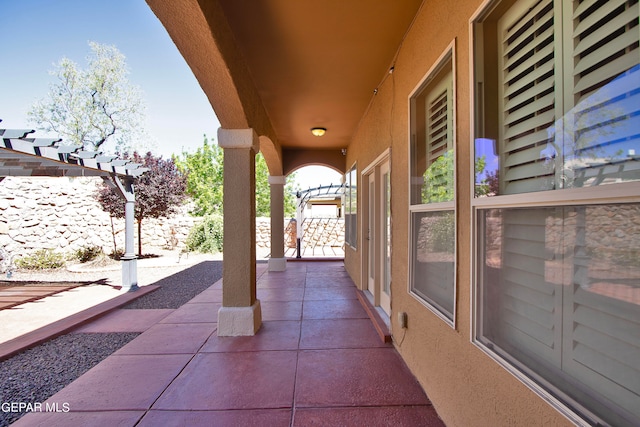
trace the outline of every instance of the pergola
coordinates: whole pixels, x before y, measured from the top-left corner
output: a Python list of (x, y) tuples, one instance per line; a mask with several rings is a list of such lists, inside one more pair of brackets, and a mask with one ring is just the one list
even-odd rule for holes
[(140, 164), (94, 151), (83, 150), (82, 146), (60, 144), (63, 140), (54, 138), (36, 138), (31, 136), (35, 130), (27, 129), (0, 129), (0, 181), (9, 176), (74, 177), (100, 177), (116, 188), (125, 201), (125, 253), (122, 259), (122, 288), (132, 291), (137, 289), (137, 266), (134, 248), (134, 212), (135, 204), (134, 179), (148, 170)]

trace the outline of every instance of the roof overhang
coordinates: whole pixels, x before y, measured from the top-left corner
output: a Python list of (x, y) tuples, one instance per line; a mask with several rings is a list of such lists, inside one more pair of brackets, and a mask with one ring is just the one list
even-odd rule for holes
[[(266, 135), (283, 154), (285, 174), (299, 165), (286, 159), (288, 151), (330, 151), (338, 153), (349, 145), (381, 82), (387, 77), (404, 38), (424, 0), (381, 1), (361, 0), (172, 0), (147, 0), (191, 68), (211, 103), (223, 128), (251, 127), (260, 135)], [(315, 127), (327, 128), (326, 134), (321, 137), (313, 136), (310, 129)], [(331, 158), (342, 163), (337, 169), (344, 170), (344, 159), (339, 153)]]

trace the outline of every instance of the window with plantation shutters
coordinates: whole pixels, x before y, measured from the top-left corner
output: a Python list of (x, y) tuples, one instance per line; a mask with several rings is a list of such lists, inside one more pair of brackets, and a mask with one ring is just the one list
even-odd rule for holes
[(577, 423), (629, 426), (640, 424), (640, 221), (640, 9), (639, 0), (507, 0), (489, 2), (474, 23), (474, 67), (476, 188), (473, 203), (476, 216), (477, 259), (475, 323), (474, 341)]
[(410, 101), (412, 121), (411, 175), (412, 189), (411, 204), (415, 205), (453, 201), (454, 192), (453, 157), (454, 129), (453, 88), (453, 76), (451, 63), (449, 58), (444, 61), (439, 69), (433, 72), (418, 88)]
[(455, 322), (455, 249), (454, 120), (453, 43), (445, 52), (413, 92), (410, 98), (411, 132), (410, 164), (411, 190), (410, 214), (411, 218), (410, 293), (447, 323), (453, 326)]
[(640, 76), (638, 35), (639, 31), (638, 0), (585, 0), (581, 1), (523, 0), (517, 2), (497, 19), (495, 45), (498, 70), (485, 64), (478, 92), (483, 98), (481, 127), (485, 138), (496, 139), (498, 148), (496, 174), (499, 178), (499, 190), (491, 195), (502, 195), (640, 181)]
[[(640, 204), (605, 206), (598, 205), (505, 209), (481, 212), (482, 226), (487, 236), (500, 236), (500, 239), (485, 239), (482, 302), (483, 311), (492, 315), (483, 319), (481, 341), (546, 385), (551, 385), (614, 425), (634, 425), (640, 418), (640, 273), (640, 267), (631, 260), (618, 259), (608, 246), (615, 245), (627, 256), (639, 253), (640, 245), (634, 237), (640, 234), (640, 225), (631, 226), (628, 235), (619, 235), (614, 242), (604, 243), (597, 240), (609, 227), (607, 213), (616, 213), (621, 223), (630, 222), (640, 213)], [(492, 249), (500, 254), (498, 263), (491, 255)], [(598, 270), (609, 266), (609, 273)]]

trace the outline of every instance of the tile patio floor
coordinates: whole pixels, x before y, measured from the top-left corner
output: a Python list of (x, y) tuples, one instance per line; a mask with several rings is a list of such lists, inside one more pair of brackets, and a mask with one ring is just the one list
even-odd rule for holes
[(340, 262), (289, 262), (285, 272), (265, 272), (266, 265), (258, 264), (258, 298), (262, 304), (263, 325), (256, 337), (217, 337), (216, 320), (222, 297), (220, 281), (177, 310), (117, 310), (81, 328), (82, 332), (144, 331), (141, 335), (86, 373), (47, 401), (50, 407), (69, 408), (69, 412), (30, 413), (20, 419), (14, 426), (116, 426), (395, 426), (444, 426), (425, 394), (392, 345), (383, 343), (356, 297), (356, 289)]

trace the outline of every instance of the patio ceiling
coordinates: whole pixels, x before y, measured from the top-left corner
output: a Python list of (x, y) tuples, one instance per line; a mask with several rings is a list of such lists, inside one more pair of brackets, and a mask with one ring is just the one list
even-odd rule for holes
[[(423, 0), (294, 0), (177, 0), (173, 2), (146, 0), (176, 43), (210, 100), (223, 127), (240, 127), (237, 111), (242, 110), (246, 117), (246, 125), (271, 138), (282, 150), (337, 149), (347, 147), (378, 86), (388, 73), (398, 49)], [(324, 137), (314, 137), (309, 130), (313, 127), (325, 127), (327, 131)], [(233, 100), (229, 94), (234, 91), (239, 100)], [(216, 54), (222, 59), (223, 66), (217, 63)], [(259, 116), (266, 117), (265, 124), (260, 121)]]

